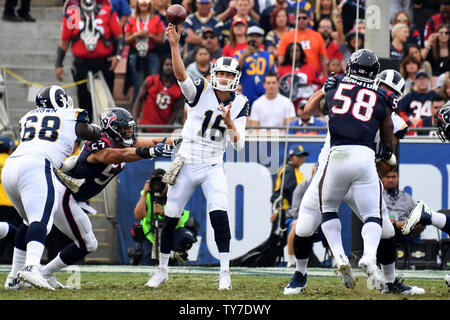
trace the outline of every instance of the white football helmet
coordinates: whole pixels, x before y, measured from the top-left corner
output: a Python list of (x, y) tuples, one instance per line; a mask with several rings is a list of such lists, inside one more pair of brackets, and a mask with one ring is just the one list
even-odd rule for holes
[(405, 82), (405, 81), (402, 76), (398, 71), (391, 69), (386, 69), (377, 75), (375, 80), (375, 84), (378, 85), (382, 83), (389, 87), (395, 94), (397, 98), (397, 99), (401, 99), (404, 94)]
[[(222, 91), (235, 91), (239, 84), (241, 73), (239, 63), (236, 59), (229, 57), (221, 57), (216, 60), (211, 69), (211, 84), (213, 88)], [(235, 78), (231, 79), (218, 78), (216, 73), (221, 71), (233, 73)], [(225, 85), (220, 84), (220, 80), (227, 80), (227, 84)]]

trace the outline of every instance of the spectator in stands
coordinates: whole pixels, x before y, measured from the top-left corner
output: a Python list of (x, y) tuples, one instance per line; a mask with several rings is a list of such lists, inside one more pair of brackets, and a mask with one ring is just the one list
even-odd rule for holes
[[(279, 93), (279, 85), (278, 75), (273, 72), (264, 75), (264, 84), (265, 94), (254, 101), (249, 119), (249, 126), (276, 127), (286, 127), (295, 117), (295, 111), (293, 103), (286, 97)], [(256, 133), (260, 132), (277, 133), (284, 133), (285, 130), (273, 129), (268, 131), (265, 129), (255, 129)]]
[[(432, 128), (432, 127), (436, 128), (437, 124), (436, 117), (440, 109), (446, 102), (445, 98), (442, 96), (438, 94), (433, 98), (431, 106), (431, 116), (427, 117), (423, 117), (423, 124), (422, 124), (424, 128)], [(436, 132), (435, 130), (431, 130), (429, 131), (424, 133), (424, 135), (427, 135), (437, 137)]]
[(448, 76), (443, 79), (443, 85), (435, 90), (436, 92), (444, 98), (446, 102), (450, 100), (450, 76), (449, 78)]
[[(280, 82), (280, 92), (287, 97), (290, 97), (294, 103), (295, 108), (302, 102), (306, 102), (313, 93), (320, 87), (321, 83), (317, 70), (309, 63), (307, 63), (307, 58), (301, 44), (297, 43), (290, 43), (286, 49), (286, 53), (278, 71)], [(294, 70), (292, 70), (293, 59), (294, 61)]]
[[(13, 205), (6, 192), (0, 180), (0, 221), (4, 221), (9, 223), (11, 225), (18, 227), (22, 224), (22, 220), (17, 211)], [(11, 138), (7, 136), (0, 136), (0, 177), (1, 175), (1, 170), (9, 156), (13, 151), (15, 145)], [(9, 264), (11, 263), (11, 257), (13, 256), (14, 244), (14, 240), (4, 238), (0, 240), (0, 263)]]
[(36, 20), (29, 14), (30, 10), (30, 0), (21, 0), (21, 4), (19, 9), (17, 11), (17, 16), (14, 8), (17, 6), (17, 0), (4, 0), (4, 10), (2, 18), (4, 21), (13, 22), (23, 22), (21, 21), (30, 22), (35, 22)]
[(347, 65), (346, 64), (350, 57), (356, 50), (357, 47), (359, 49), (364, 47), (364, 33), (362, 33), (358, 32), (358, 36), (355, 30), (352, 30), (352, 31), (345, 35), (345, 42), (339, 45), (339, 48), (342, 54), (343, 58), (343, 63), (345, 67)]
[(326, 66), (327, 60), (326, 50), (323, 38), (318, 32), (308, 28), (308, 23), (310, 19), (306, 10), (302, 9), (299, 9), (298, 22), (298, 26), (297, 30), (292, 30), (283, 35), (278, 48), (278, 63), (281, 64), (285, 54), (288, 44), (293, 43), (296, 37), (298, 43), (301, 43), (306, 56), (306, 59), (308, 63), (312, 64), (317, 71), (327, 77), (327, 70)]
[[(246, 15), (247, 14), (254, 20), (259, 21), (260, 18), (259, 13), (260, 13), (259, 6), (259, 2), (254, 0), (249, 0), (247, 4), (239, 3), (238, 4), (239, 0), (221, 0), (216, 2), (214, 9), (217, 18), (225, 23), (227, 21), (234, 18), (238, 13), (242, 15), (243, 11), (247, 11)], [(244, 18), (243, 15), (238, 17)]]
[[(413, 11), (413, 0), (391, 0), (390, 3), (390, 21), (392, 21), (392, 25), (393, 25), (399, 22), (398, 17), (400, 13), (407, 16), (409, 22), (409, 17), (412, 17)], [(402, 21), (401, 23), (406, 23), (406, 21)], [(410, 26), (410, 23), (407, 24)], [(404, 19), (403, 17), (400, 19)]]
[(186, 68), (186, 71), (189, 77), (194, 81), (200, 78), (207, 78), (210, 74), (210, 70), (212, 65), (209, 52), (207, 48), (201, 45), (196, 47), (194, 51), (194, 62), (190, 63)]
[(113, 8), (117, 13), (122, 28), (124, 28), (129, 16), (130, 16), (131, 12), (130, 6), (127, 0), (108, 0), (110, 1)]
[(282, 6), (278, 6), (272, 10), (271, 14), (270, 19), (271, 30), (266, 34), (265, 41), (265, 47), (267, 51), (271, 53), (275, 56), (277, 52), (279, 43), (282, 36), (290, 30), (289, 23), (288, 11)]
[(434, 87), (436, 88), (434, 89), (438, 89), (444, 85), (444, 80), (450, 78), (450, 59), (446, 59), (443, 64), (443, 72), (438, 76)]
[(154, 9), (151, 4), (150, 0), (138, 0), (136, 9), (134, 15), (128, 19), (125, 29), (125, 42), (130, 45), (130, 51), (128, 59), (127, 73), (129, 71), (134, 89), (132, 103), (134, 104), (140, 87), (143, 81), (146, 77), (157, 73), (160, 60), (157, 51), (157, 47), (163, 44), (165, 30), (164, 25), (159, 16), (155, 14)]
[[(442, 24), (447, 25), (450, 23), (450, 0), (441, 0), (440, 8), (440, 12), (431, 16), (426, 22), (423, 34), (424, 36), (424, 41), (427, 41), (428, 39), (431, 35), (432, 34), (436, 32), (438, 26)], [(426, 42), (424, 46), (427, 46)]]
[[(165, 30), (166, 29), (168, 25), (167, 12), (167, 8), (169, 7), (170, 1), (171, 0), (153, 0), (154, 10), (155, 10), (155, 14), (159, 15), (160, 18), (164, 25)], [(157, 47), (157, 50), (158, 56), (162, 57), (166, 56), (170, 54), (170, 45), (165, 36), (164, 39), (163, 44)]]
[(328, 74), (331, 74), (332, 72), (335, 74), (344, 74), (344, 71), (342, 61), (336, 58), (333, 58), (328, 61), (327, 66), (328, 70)]
[[(273, 229), (275, 229), (277, 225), (277, 221), (281, 213), (279, 209), (286, 212), (293, 204), (293, 194), (298, 184), (302, 183), (306, 180), (303, 173), (299, 169), (302, 164), (306, 161), (306, 157), (310, 154), (305, 151), (302, 145), (299, 145), (292, 148), (289, 153), (286, 163), (280, 170), (275, 181), (275, 186), (270, 201), (275, 204), (276, 210), (272, 213), (271, 220), (273, 224)], [(281, 190), (281, 183), (283, 172), (285, 171), (284, 175), (283, 196), (280, 200)]]
[(320, 21), (325, 18), (332, 20), (334, 16), (333, 12), (336, 10), (337, 6), (336, 0), (316, 0), (315, 2), (314, 15), (314, 26), (317, 30)]
[(182, 0), (181, 3), (181, 5), (185, 8), (188, 15), (197, 11), (197, 4), (195, 0)]
[(418, 61), (420, 62), (420, 66), (419, 69), (424, 69), (428, 74), (432, 74), (432, 67), (429, 61), (424, 60), (421, 54), (421, 49), (417, 44), (413, 43), (410, 43), (406, 45), (405, 49), (404, 56), (408, 56), (408, 55), (413, 57)]
[(406, 24), (409, 28), (410, 33), (407, 41), (405, 42), (408, 44), (415, 44), (420, 47), (422, 47), (422, 36), (418, 29), (414, 27), (412, 27), (409, 15), (404, 11), (399, 11), (395, 16), (393, 20), (392, 21), (392, 26), (394, 26), (397, 24)]
[(365, 0), (349, 0), (345, 1), (341, 1), (342, 7), (342, 11), (341, 15), (343, 24), (343, 34), (348, 34), (351, 30), (355, 28), (355, 25), (359, 22), (355, 20), (357, 16), (356, 14), (358, 9), (358, 2), (359, 4), (359, 19), (364, 21), (365, 11)]
[(383, 193), (383, 197), (387, 206), (388, 211), (396, 233), (395, 238), (396, 242), (410, 242), (417, 243), (420, 239), (420, 233), (424, 230), (423, 226), (419, 225), (415, 227), (414, 232), (407, 236), (405, 236), (400, 232), (405, 220), (409, 215), (409, 213), (415, 203), (411, 196), (403, 190), (399, 190), (399, 177), (398, 172), (395, 170), (390, 172), (382, 178), (384, 188)]
[[(172, 61), (170, 57), (165, 57), (161, 62), (159, 73), (147, 77), (144, 81), (140, 89), (136, 100), (134, 104), (132, 113), (133, 117), (139, 125), (166, 125), (173, 124), (176, 119), (182, 112), (184, 104), (184, 97), (173, 73)], [(144, 130), (148, 132), (157, 132), (172, 131), (158, 128), (151, 128)]]
[(216, 33), (219, 34), (222, 32), (223, 27), (223, 23), (218, 19), (214, 16), (214, 13), (211, 9), (212, 5), (210, 0), (197, 0), (197, 11), (189, 15), (186, 20), (183, 26), (183, 30), (186, 34), (185, 42), (189, 45), (187, 46), (188, 53), (195, 49), (196, 46), (201, 45), (203, 41), (202, 34), (202, 29), (206, 27), (213, 28)]
[(329, 60), (332, 59), (337, 59), (341, 61), (343, 60), (343, 57), (339, 47), (338, 43), (333, 39), (332, 34), (334, 30), (332, 21), (329, 17), (325, 17), (318, 21), (317, 26), (317, 31), (321, 34), (325, 44), (327, 56)]
[(390, 58), (392, 59), (396, 59), (401, 60), (404, 54), (405, 47), (410, 33), (408, 25), (400, 23), (394, 25), (391, 32), (392, 38), (392, 40), (390, 46)]
[(405, 88), (404, 90), (405, 94), (410, 92), (414, 85), (416, 74), (420, 69), (421, 65), (419, 61), (414, 57), (410, 55), (405, 55), (401, 62), (400, 69), (400, 71), (402, 75), (405, 80)]
[(264, 76), (270, 72), (276, 72), (276, 64), (274, 56), (268, 52), (261, 49), (264, 33), (263, 29), (257, 26), (253, 26), (247, 29), (248, 45), (245, 49), (237, 51), (234, 56), (239, 62), (242, 74), (241, 76), (242, 90), (243, 94), (248, 98), (250, 108), (255, 100), (265, 93), (265, 90), (263, 84), (264, 80)]
[(259, 26), (258, 19), (255, 19), (251, 14), (252, 10), (251, 9), (251, 4), (253, 0), (234, 0), (235, 3), (236, 13), (233, 17), (234, 18), (224, 21), (220, 19), (220, 15), (216, 17), (224, 22), (223, 33), (222, 31), (223, 43), (227, 43), (229, 36), (230, 29), (231, 29), (235, 20), (238, 19), (246, 21), (248, 27), (255, 26), (253, 25)]
[[(75, 82), (85, 80), (89, 71), (95, 74), (96, 72), (101, 71), (111, 92), (113, 92), (114, 80), (114, 73), (113, 71), (121, 57), (124, 45), (122, 28), (116, 13), (109, 4), (100, 4), (95, 1), (89, 1), (81, 0), (81, 6), (80, 10), (67, 10), (62, 20), (62, 24), (61, 39), (57, 48), (57, 54), (55, 66), (55, 72), (57, 80), (62, 81), (64, 72), (63, 65), (63, 61), (67, 50), (71, 47), (74, 58), (73, 63), (74, 70), (72, 74)], [(86, 83), (77, 85), (77, 91), (78, 105), (86, 109), (89, 113), (89, 117), (92, 121), (93, 114), (91, 96)], [(117, 41), (118, 46), (111, 46), (111, 39)], [(80, 20), (84, 22), (76, 25), (70, 22)], [(101, 30), (94, 26), (102, 26)]]
[(264, 30), (267, 36), (268, 32), (272, 30), (274, 25), (271, 21), (271, 16), (273, 12), (276, 8), (280, 7), (284, 8), (287, 12), (288, 16), (288, 22), (291, 26), (293, 21), (295, 24), (295, 19), (296, 11), (295, 7), (288, 4), (286, 0), (275, 0), (273, 5), (268, 6), (262, 11), (260, 21), (259, 20), (260, 25)]
[[(399, 110), (400, 114), (410, 128), (417, 128), (422, 126), (423, 117), (431, 116), (431, 102), (437, 94), (436, 92), (431, 90), (430, 75), (423, 70), (419, 70), (415, 76), (415, 87), (399, 101)], [(417, 135), (412, 129), (407, 135)]]
[(425, 25), (428, 19), (435, 14), (439, 13), (440, 6), (441, 0), (413, 0), (413, 13), (410, 17), (412, 18), (412, 23), (418, 30), (423, 37)]
[[(302, 0), (286, 0), (289, 5), (294, 7), (295, 11), (295, 13), (298, 6), (300, 10), (304, 10), (307, 13), (309, 18), (308, 23), (308, 27), (312, 29), (314, 28), (314, 16), (313, 7), (310, 2), (312, 1)], [(292, 26), (295, 26), (296, 22), (296, 14), (292, 15), (290, 15), (290, 22)]]
[(248, 24), (246, 20), (238, 18), (233, 20), (231, 28), (229, 34), (229, 43), (226, 44), (223, 49), (223, 56), (233, 57), (236, 51), (244, 49), (248, 46), (247, 38), (247, 34)]
[(306, 103), (307, 102), (303, 102), (297, 106), (297, 118), (289, 124), (289, 127), (324, 127), (324, 130), (319, 130), (299, 129), (289, 128), (288, 134), (303, 135), (326, 135), (327, 132), (326, 127), (327, 126), (326, 122), (319, 119), (313, 116), (311, 116), (305, 113), (304, 110)]
[[(220, 45), (217, 35), (213, 28), (205, 27), (207, 28), (202, 28), (202, 46), (206, 47), (210, 55), (212, 65), (219, 57), (223, 56), (223, 50)], [(183, 59), (183, 61), (186, 66), (193, 62), (194, 62), (194, 52), (190, 52), (188, 56)]]
[(436, 32), (430, 35), (428, 39), (425, 43), (423, 54), (424, 58), (430, 61), (433, 71), (432, 75), (437, 78), (441, 74), (447, 70), (444, 69), (445, 63), (449, 58), (450, 47), (449, 34), (449, 26), (442, 24), (437, 27)]

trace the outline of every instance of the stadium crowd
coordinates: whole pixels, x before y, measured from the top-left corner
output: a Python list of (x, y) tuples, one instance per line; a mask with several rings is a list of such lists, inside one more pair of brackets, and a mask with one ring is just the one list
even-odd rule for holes
[[(97, 1), (106, 11), (116, 14), (122, 30), (124, 50), (119, 52), (119, 57), (126, 59), (126, 72), (123, 92), (126, 96), (129, 89), (133, 87), (132, 102), (128, 108), (145, 131), (156, 132), (166, 129), (145, 127), (145, 125), (182, 125), (185, 120), (179, 87), (171, 71), (170, 61), (164, 58), (170, 55), (168, 41), (164, 34), (168, 25), (167, 8), (173, 4), (180, 4), (185, 7), (188, 14), (180, 41), (180, 49), (188, 74), (194, 80), (201, 77), (209, 78), (211, 66), (218, 57), (225, 56), (234, 57), (239, 60), (242, 74), (239, 90), (248, 97), (251, 107), (248, 125), (265, 127), (302, 126), (326, 126), (324, 117), (305, 117), (302, 108), (311, 95), (321, 87), (329, 74), (344, 73), (348, 59), (355, 49), (364, 47), (365, 25), (364, 21), (365, 1), (343, 0), (171, 0), (82, 0), (80, 4)], [(431, 127), (433, 101), (450, 99), (449, 43), (450, 0), (435, 0), (429, 1), (415, 0), (403, 1), (390, 1), (390, 59), (398, 60), (399, 70), (406, 81), (404, 96), (399, 106), (400, 114), (411, 128)], [(278, 95), (271, 94), (267, 98), (266, 91), (270, 85), (278, 87), (279, 94), (289, 97), (293, 103), (274, 113), (270, 99), (279, 99)], [(88, 69), (80, 67), (80, 60), (86, 65), (92, 64), (90, 57), (78, 59), (81, 55), (73, 45), (75, 60), (81, 73)], [(122, 42), (115, 24), (110, 22), (110, 36), (116, 47)], [(109, 47), (111, 66), (101, 68), (104, 73), (112, 73), (117, 62), (112, 59), (113, 49)], [(289, 130), (288, 134), (322, 134), (327, 131), (296, 130)], [(409, 135), (435, 135), (434, 130), (419, 130), (410, 130)], [(82, 41), (78, 38), (68, 36), (63, 27), (61, 41)], [(264, 77), (277, 75), (276, 84), (267, 84)], [(64, 24), (70, 21), (70, 11), (65, 16)], [(86, 94), (79, 94), (81, 99), (85, 99)], [(97, 58), (93, 63), (99, 66)], [(98, 16), (103, 12), (95, 11)], [(109, 80), (110, 89), (113, 83)], [(77, 75), (77, 80), (83, 75)]]

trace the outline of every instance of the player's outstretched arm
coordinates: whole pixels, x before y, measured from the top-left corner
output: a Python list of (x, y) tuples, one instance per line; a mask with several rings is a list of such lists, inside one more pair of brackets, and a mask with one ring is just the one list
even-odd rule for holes
[(171, 49), (172, 62), (175, 78), (180, 82), (184, 82), (188, 77), (184, 64), (181, 57), (179, 46), (179, 40), (181, 35), (182, 29), (181, 25), (177, 26), (173, 25), (169, 23), (168, 27), (166, 29), (166, 33)]
[(306, 114), (313, 116), (317, 115), (321, 113), (321, 100), (325, 97), (325, 93), (321, 90), (318, 90), (309, 98), (304, 110)]
[(94, 141), (99, 139), (101, 134), (101, 130), (99, 126), (95, 124), (91, 124), (82, 122), (78, 122), (75, 127), (75, 130), (77, 137), (83, 139), (83, 140), (87, 140)]

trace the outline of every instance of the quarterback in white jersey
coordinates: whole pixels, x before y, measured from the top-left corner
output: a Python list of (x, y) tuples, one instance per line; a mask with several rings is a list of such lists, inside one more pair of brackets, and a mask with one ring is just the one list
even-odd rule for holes
[[(52, 227), (54, 213), (59, 199), (54, 187), (56, 179), (53, 168), (60, 168), (65, 158), (72, 154), (77, 137), (84, 139), (95, 139), (100, 136), (100, 128), (89, 124), (88, 113), (83, 109), (73, 109), (72, 100), (60, 86), (49, 86), (40, 90), (36, 97), (37, 109), (29, 112), (21, 119), (21, 129), (20, 144), (7, 160), (2, 171), (2, 183), (9, 197), (23, 220), (23, 224), (19, 227), (16, 235), (13, 262), (13, 267), (7, 281), (18, 283), (18, 278), (35, 286), (53, 289), (42, 276), (40, 272), (40, 262), (44, 248), (46, 236)], [(18, 266), (24, 267), (18, 271)]]
[[(290, 283), (284, 288), (284, 295), (297, 294), (303, 290), (306, 286), (306, 273), (308, 258), (312, 250), (312, 242), (311, 238), (321, 224), (322, 218), (319, 209), (319, 198), (318, 189), (319, 181), (325, 166), (330, 150), (330, 135), (327, 134), (325, 142), (318, 158), (318, 168), (308, 188), (303, 197), (299, 211), (298, 221), (296, 225), (294, 243), (294, 249), (296, 257), (296, 271)], [(389, 217), (386, 205), (382, 197), (382, 233), (377, 256), (382, 268), (384, 280), (384, 285), (383, 292), (388, 293), (396, 293), (412, 295), (419, 294), (426, 292), (421, 288), (404, 285), (395, 275), (395, 261), (396, 255), (394, 235), (395, 237), (395, 231)], [(392, 90), (400, 98), (404, 87), (404, 81), (400, 74), (394, 70), (385, 70), (377, 76), (376, 80), (379, 86), (387, 86), (386, 89)], [(393, 131), (395, 140), (403, 138), (407, 131), (407, 125), (402, 118), (395, 113), (391, 113), (391, 117), (394, 126)], [(359, 210), (355, 203), (351, 188), (344, 198), (344, 202), (348, 204), (361, 221), (364, 221), (364, 213)], [(376, 148), (378, 156), (382, 154), (382, 147), (378, 135), (375, 140), (377, 144)], [(309, 106), (314, 110), (314, 103)], [(319, 91), (316, 96), (321, 94)]]
[[(207, 202), (207, 209), (214, 232), (220, 260), (219, 290), (232, 288), (229, 268), (231, 236), (227, 212), (227, 183), (223, 166), (223, 157), (227, 141), (231, 142), (234, 148), (239, 149), (243, 147), (245, 138), (245, 126), (249, 109), (247, 98), (235, 92), (238, 86), (241, 73), (238, 60), (228, 57), (220, 57), (211, 68), (211, 78), (210, 82), (202, 78), (193, 82), (187, 74), (179, 52), (179, 40), (181, 32), (181, 26), (169, 25), (166, 30), (167, 37), (171, 46), (172, 60), (175, 75), (189, 106), (188, 116), (182, 131), (183, 140), (177, 157), (165, 176), (172, 176), (167, 182), (169, 183), (163, 228), (161, 233), (159, 269), (147, 282), (146, 286), (156, 288), (162, 283), (168, 280), (168, 263), (173, 243), (173, 233), (180, 217), (195, 188), (200, 184)], [(173, 174), (176, 168), (177, 173)]]

